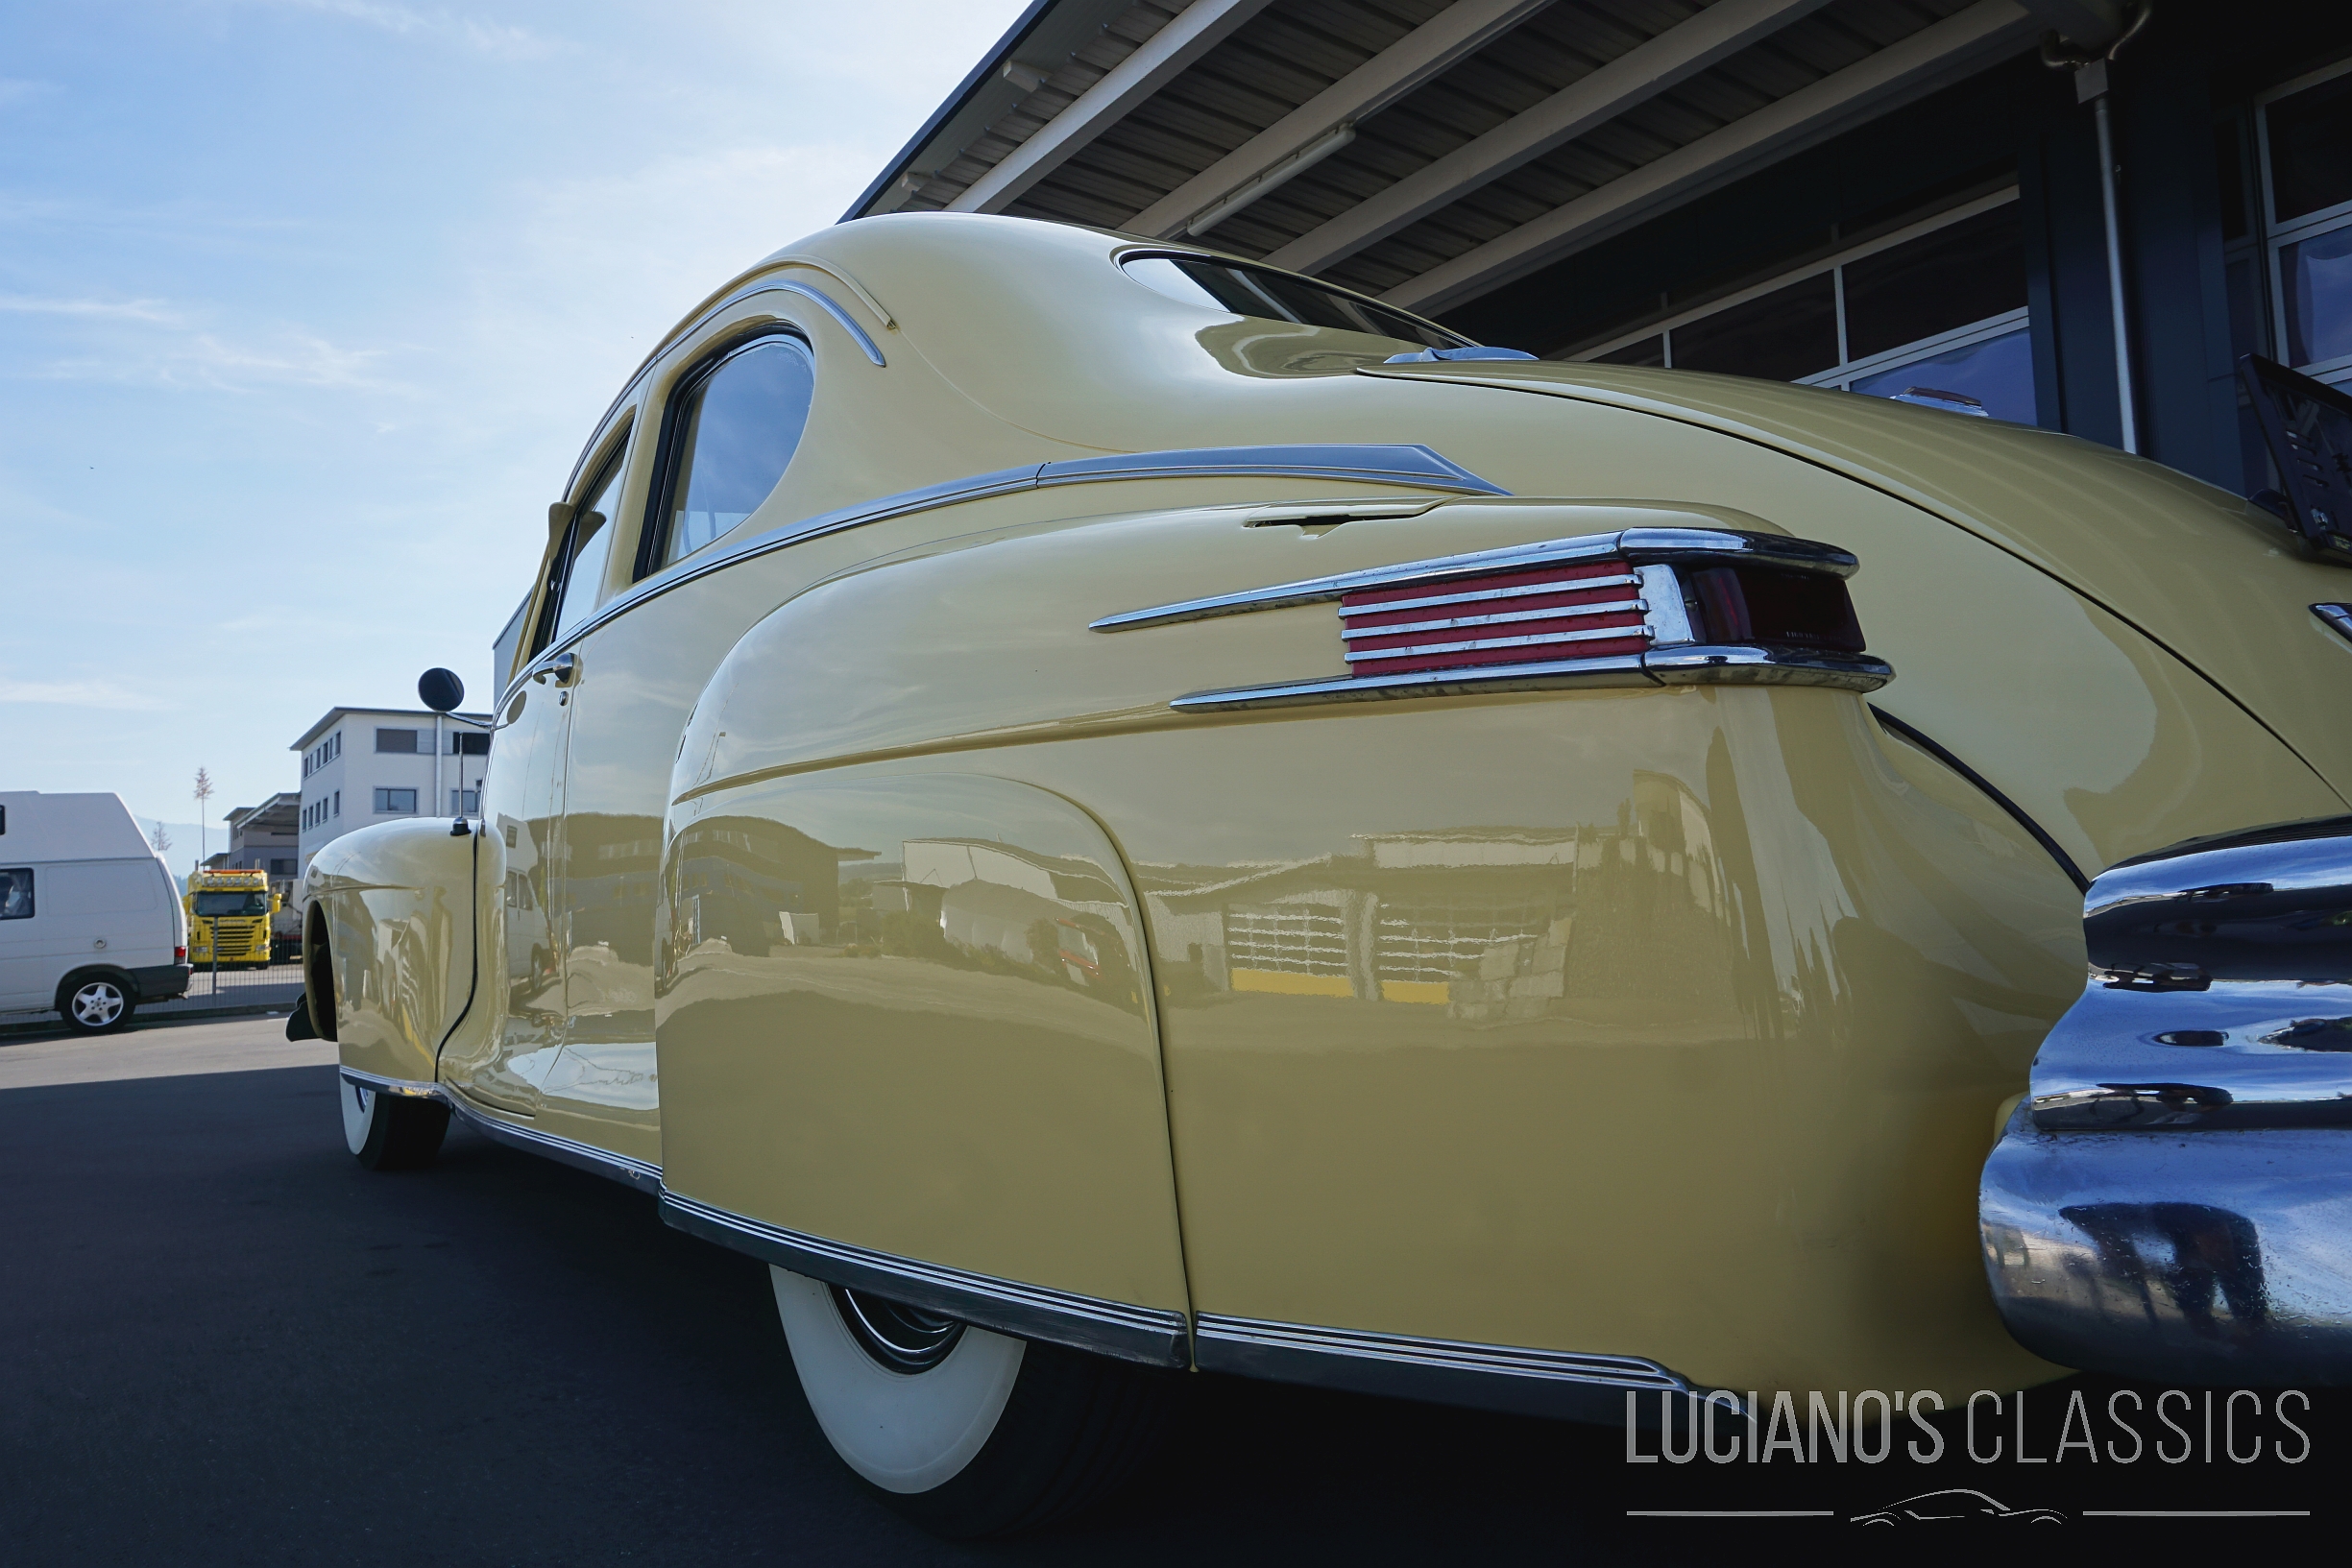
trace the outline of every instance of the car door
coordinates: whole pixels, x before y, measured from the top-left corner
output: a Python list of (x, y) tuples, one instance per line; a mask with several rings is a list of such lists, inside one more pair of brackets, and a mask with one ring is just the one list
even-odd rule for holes
[(564, 1043), (566, 966), (570, 933), (551, 895), (567, 848), (564, 820), (568, 742), (582, 663), (569, 640), (594, 610), (610, 562), (627, 444), (625, 423), (590, 472), (549, 558), (526, 674), (508, 692), (483, 789), (483, 821), (500, 839), (506, 867), (500, 904), (504, 929), (503, 1006), (501, 1024), (469, 1052), (444, 1056), (444, 1074), (470, 1096), (498, 1108), (536, 1116)]
[[(549, 880), (550, 910), (563, 935), (564, 1047), (540, 1091), (549, 1129), (655, 1163), (661, 1158), (654, 1020), (654, 943), (669, 767), (678, 729), (715, 655), (691, 642), (649, 634), (645, 616), (625, 614), (581, 638), (568, 736), (562, 857)], [(673, 384), (644, 475), (631, 487), (614, 479), (614, 515), (643, 519), (628, 567), (642, 576), (693, 556), (740, 525), (774, 491), (799, 444), (814, 386), (814, 357), (803, 337), (772, 326), (723, 339), (693, 356)]]

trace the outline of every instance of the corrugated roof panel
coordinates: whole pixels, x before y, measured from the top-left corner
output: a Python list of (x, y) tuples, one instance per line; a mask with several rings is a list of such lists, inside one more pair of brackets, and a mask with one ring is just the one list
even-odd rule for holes
[(1388, 289), (1830, 76), (1964, 8), (1971, 0), (1839, 0), (1824, 11), (1789, 26), (1496, 181), (1465, 192), (1458, 201), (1322, 271), (1334, 280), (1373, 293)]

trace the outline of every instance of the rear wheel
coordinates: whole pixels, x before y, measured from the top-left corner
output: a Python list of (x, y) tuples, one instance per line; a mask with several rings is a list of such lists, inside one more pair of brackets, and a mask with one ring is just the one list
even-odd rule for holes
[(1100, 1500), (1134, 1473), (1159, 1446), (1183, 1378), (1054, 1345), (1002, 1336), (944, 1316), (770, 1267), (775, 1294), (799, 1378), (812, 1411), (837, 1452), (884, 1502), (936, 1533), (961, 1539), (1032, 1529)]
[(128, 1025), (136, 1006), (122, 982), (108, 977), (93, 977), (80, 982), (68, 993), (61, 1009), (68, 1027), (78, 1033), (96, 1034), (119, 1030)]
[(439, 1101), (376, 1093), (346, 1080), (340, 1085), (343, 1123), (349, 1149), (369, 1170), (386, 1170), (421, 1168), (432, 1161), (445, 1137), (450, 1115), (449, 1107)]

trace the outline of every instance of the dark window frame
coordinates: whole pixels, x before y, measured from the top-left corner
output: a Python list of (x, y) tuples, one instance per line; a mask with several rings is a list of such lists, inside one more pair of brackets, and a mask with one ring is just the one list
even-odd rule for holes
[[(591, 478), (574, 492), (573, 512), (547, 565), (540, 588), (542, 598), (523, 663), (538, 659), (551, 644), (579, 543), (580, 508), (598, 494), (605, 482), (627, 462), (634, 419), (624, 416), (603, 453), (602, 460), (587, 468)], [(618, 528), (619, 518), (607, 518), (605, 526)]]
[(0, 920), (29, 919), (36, 916), (36, 877), (33, 866), (0, 868), (0, 875), (13, 879), (22, 877), (25, 895), (25, 905), (21, 912), (13, 914), (6, 913), (6, 903), (0, 900)]
[[(641, 582), (666, 567), (661, 558), (667, 550), (670, 522), (670, 492), (678, 480), (684, 420), (696, 393), (729, 361), (774, 338), (786, 338), (797, 343), (810, 361), (812, 383), (817, 379), (817, 355), (809, 335), (796, 326), (784, 322), (764, 322), (713, 345), (674, 380), (666, 396), (655, 460), (641, 522), (631, 582)], [(810, 419), (814, 417), (816, 390), (812, 387)], [(793, 456), (800, 448), (796, 439)]]

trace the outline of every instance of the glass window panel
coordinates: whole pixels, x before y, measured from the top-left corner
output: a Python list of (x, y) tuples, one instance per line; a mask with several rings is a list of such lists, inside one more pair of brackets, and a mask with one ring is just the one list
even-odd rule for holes
[(1960, 394), (1978, 399), (1990, 417), (2029, 424), (2036, 422), (2030, 332), (2023, 328), (1991, 340), (1946, 351), (1855, 380), (1849, 390), (1887, 398), (1915, 387)]
[(1284, 321), (1370, 334), (1426, 347), (1463, 347), (1470, 341), (1425, 321), (1292, 275), (1265, 269), (1238, 267), (1196, 257), (1144, 256), (1123, 263), (1128, 275), (1165, 296), (1184, 302), (1252, 318)]
[(2280, 254), (2281, 278), (2285, 297), (2290, 362), (2299, 367), (2352, 354), (2352, 226), (2282, 247)]
[(2352, 74), (2303, 90), (2267, 106), (2267, 136), (2274, 212), (2279, 223), (2352, 200)]
[[(2020, 205), (2008, 201), (1987, 211), (1845, 265), (1848, 350), (1853, 359), (1863, 359), (2026, 305), (2026, 286)], [(1678, 339), (1677, 364), (1684, 362)]]
[(808, 350), (795, 338), (778, 335), (760, 339), (728, 357), (687, 394), (688, 403), (677, 415), (664, 566), (702, 549), (737, 526), (764, 501), (781, 478), (797, 446), (807, 422), (813, 390), (813, 363)]
[(32, 918), (36, 912), (35, 890), (35, 873), (31, 867), (0, 869), (0, 919)]
[(1825, 273), (1672, 329), (1674, 367), (1788, 381), (1818, 373), (1838, 364), (1832, 275)]
[(1627, 345), (1604, 354), (1594, 356), (1590, 362), (1633, 366), (1664, 367), (1664, 336), (1661, 334)]
[(613, 519), (618, 508), (623, 464), (619, 455), (613, 457), (593, 493), (577, 511), (569, 546), (571, 552), (555, 623), (554, 638), (560, 639), (592, 615), (601, 594), (617, 527)]

